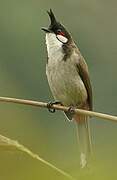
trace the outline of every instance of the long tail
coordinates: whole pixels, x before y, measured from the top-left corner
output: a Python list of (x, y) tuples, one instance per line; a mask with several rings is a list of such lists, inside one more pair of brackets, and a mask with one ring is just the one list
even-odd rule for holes
[(92, 151), (91, 139), (90, 134), (88, 118), (87, 116), (79, 115), (81, 116), (76, 115), (74, 118), (74, 121), (75, 119), (77, 125), (78, 137), (80, 152), (80, 163), (82, 168), (84, 168), (87, 164), (90, 158)]

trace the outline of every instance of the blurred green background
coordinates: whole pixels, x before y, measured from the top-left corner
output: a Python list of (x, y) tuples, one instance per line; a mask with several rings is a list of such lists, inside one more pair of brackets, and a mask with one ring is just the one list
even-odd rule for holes
[[(117, 2), (113, 0), (68, 0), (63, 0), (59, 1), (51, 0), (1, 0), (0, 3), (0, 96), (5, 96), (29, 99), (44, 101), (48, 101), (52, 99), (46, 78), (45, 71), (46, 58), (45, 35), (41, 30), (41, 26), (49, 26), (49, 21), (46, 12), (51, 7), (58, 18), (68, 29), (72, 34), (83, 55), (88, 63), (93, 87), (94, 101), (94, 109), (97, 111), (117, 115), (117, 102), (116, 98), (117, 90), (117, 8)], [(0, 103), (0, 134), (17, 140), (48, 161), (77, 178), (82, 180), (113, 179), (117, 178), (116, 163), (117, 165), (117, 123), (93, 119), (91, 121), (91, 128), (93, 139), (95, 157), (88, 170), (81, 170), (79, 166), (79, 154), (76, 136), (75, 125), (66, 121), (64, 115), (58, 111), (56, 114), (50, 114), (47, 110), (21, 105)], [(51, 180), (68, 180), (55, 171), (40, 162), (29, 157), (29, 156), (19, 152), (4, 151), (0, 150), (0, 180), (32, 180), (36, 179)]]

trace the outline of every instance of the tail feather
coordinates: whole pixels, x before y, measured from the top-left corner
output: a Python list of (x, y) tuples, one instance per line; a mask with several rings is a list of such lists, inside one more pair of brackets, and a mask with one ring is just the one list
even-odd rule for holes
[(92, 154), (92, 149), (91, 140), (89, 126), (88, 118), (87, 116), (79, 115), (81, 116), (76, 115), (74, 118), (74, 121), (75, 119), (77, 125), (78, 139), (80, 151), (80, 163), (82, 168), (84, 168), (87, 164), (90, 158), (91, 152)]

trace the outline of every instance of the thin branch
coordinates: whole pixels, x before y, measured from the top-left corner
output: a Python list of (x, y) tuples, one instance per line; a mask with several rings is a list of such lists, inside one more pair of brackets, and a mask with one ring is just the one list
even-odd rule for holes
[(8, 149), (12, 150), (15, 149), (13, 150), (17, 149), (21, 151), (26, 153), (33, 158), (41, 162), (47, 166), (58, 172), (60, 174), (71, 180), (77, 180), (74, 178), (69, 174), (62, 170), (58, 168), (54, 165), (40, 157), (39, 155), (34, 153), (26, 147), (18, 142), (19, 141), (13, 140), (11, 139), (2, 135), (0, 135), (0, 150), (1, 148), (2, 147), (7, 150), (7, 149), (10, 150)]
[[(21, 104), (29, 105), (34, 106), (45, 108), (47, 108), (47, 103), (43, 102), (29, 100), (21, 99), (6, 97), (0, 97), (0, 101), (3, 102), (7, 102)], [(74, 109), (74, 112), (78, 114), (86, 115), (88, 116), (95, 117), (103, 119), (112, 121), (117, 122), (117, 116), (115, 116), (107, 114), (97, 112), (84, 110), (80, 109)], [(69, 107), (58, 105), (53, 105), (52, 108), (53, 109), (59, 110), (67, 112), (69, 109)]]

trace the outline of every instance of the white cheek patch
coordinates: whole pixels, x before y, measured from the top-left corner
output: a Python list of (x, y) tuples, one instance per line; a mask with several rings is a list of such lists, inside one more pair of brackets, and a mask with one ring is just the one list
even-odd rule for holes
[(61, 35), (57, 35), (57, 39), (61, 42), (63, 43), (67, 43), (68, 39), (65, 37)]

